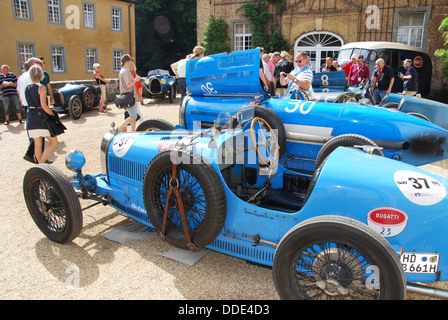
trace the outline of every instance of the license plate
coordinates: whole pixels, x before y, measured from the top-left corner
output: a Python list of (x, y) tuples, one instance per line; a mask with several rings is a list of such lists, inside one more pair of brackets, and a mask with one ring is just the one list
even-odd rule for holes
[(435, 253), (403, 253), (400, 259), (405, 273), (413, 273), (432, 274), (438, 271), (439, 258), (439, 254)]

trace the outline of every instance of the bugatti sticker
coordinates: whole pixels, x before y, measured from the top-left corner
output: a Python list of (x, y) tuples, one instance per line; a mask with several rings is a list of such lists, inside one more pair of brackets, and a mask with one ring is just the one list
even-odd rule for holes
[(444, 199), (447, 193), (445, 188), (442, 183), (431, 177), (421, 173), (405, 170), (402, 170), (395, 172), (394, 177), (396, 184), (405, 197), (412, 202), (419, 205), (426, 206), (437, 204)]
[(119, 136), (115, 139), (114, 138), (113, 149), (114, 154), (118, 157), (123, 157), (127, 152), (139, 135), (138, 133), (129, 133), (131, 134), (127, 134)]
[(368, 225), (379, 233), (385, 237), (392, 237), (397, 235), (401, 233), (405, 228), (407, 224), (408, 220), (408, 215), (403, 211), (395, 208), (385, 207), (374, 209), (368, 213), (367, 218)]
[(176, 143), (172, 141), (165, 141), (161, 143), (160, 143), (158, 147), (158, 151), (161, 152), (168, 150), (170, 150), (174, 147)]

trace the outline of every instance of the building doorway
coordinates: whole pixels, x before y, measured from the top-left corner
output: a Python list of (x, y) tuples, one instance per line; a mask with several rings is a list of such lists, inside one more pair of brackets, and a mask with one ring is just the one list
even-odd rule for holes
[(343, 39), (339, 36), (333, 33), (327, 32), (312, 32), (303, 35), (297, 39), (294, 48), (294, 57), (301, 51), (305, 51), (309, 54), (310, 58), (310, 64), (314, 72), (321, 72), (321, 66), (324, 64), (327, 57), (332, 57), (334, 61), (337, 58), (340, 48), (344, 43)]

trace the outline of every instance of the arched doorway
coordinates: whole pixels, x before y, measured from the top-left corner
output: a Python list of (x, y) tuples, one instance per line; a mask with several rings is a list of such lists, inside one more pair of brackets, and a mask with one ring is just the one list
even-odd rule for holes
[(321, 72), (320, 67), (324, 64), (327, 57), (329, 56), (336, 60), (340, 48), (344, 43), (343, 39), (339, 36), (333, 33), (329, 32), (312, 32), (303, 35), (297, 39), (294, 48), (294, 57), (301, 51), (305, 51), (309, 54), (310, 58), (310, 64), (314, 72)]

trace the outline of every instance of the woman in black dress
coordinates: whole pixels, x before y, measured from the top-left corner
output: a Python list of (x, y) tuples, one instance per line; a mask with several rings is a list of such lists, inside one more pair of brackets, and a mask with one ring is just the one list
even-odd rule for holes
[[(40, 66), (34, 65), (29, 69), (29, 73), (32, 83), (25, 90), (25, 96), (28, 104), (27, 121), (27, 130), (30, 138), (34, 139), (35, 158), (38, 163), (45, 163), (54, 150), (58, 142), (57, 136), (51, 137), (50, 133), (45, 125), (44, 121), (47, 117), (46, 113), (53, 116), (53, 112), (47, 104), (46, 87), (38, 83), (43, 79), (44, 75)], [(48, 139), (49, 143), (42, 152), (42, 145), (45, 137)]]

